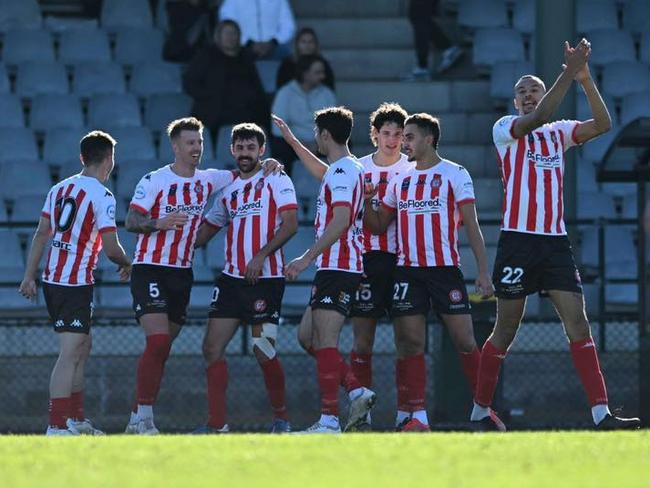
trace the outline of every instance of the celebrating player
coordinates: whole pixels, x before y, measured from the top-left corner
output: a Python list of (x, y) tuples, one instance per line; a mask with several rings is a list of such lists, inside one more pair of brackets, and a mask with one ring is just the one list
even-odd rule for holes
[(404, 431), (429, 431), (425, 402), (426, 368), (424, 355), (426, 332), (426, 316), (431, 306), (442, 319), (459, 353), (462, 367), (470, 385), (474, 390), (480, 355), (474, 337), (468, 297), (459, 263), (458, 243), (458, 227), (464, 223), (479, 271), (475, 284), (484, 298), (490, 297), (494, 293), (488, 270), (486, 252), (475, 209), (473, 185), (470, 175), (464, 167), (440, 157), (437, 151), (440, 134), (439, 120), (421, 112), (406, 118), (403, 137), (403, 147), (410, 161), (416, 161), (415, 168), (400, 174), (391, 180), (382, 200), (382, 204), (376, 211), (370, 198), (365, 201), (364, 227), (376, 234), (383, 234), (393, 220), (397, 225), (397, 265), (394, 276), (391, 315), (394, 319), (398, 357), (398, 390), (406, 400), (397, 415), (401, 418), (399, 428)]
[(52, 241), (42, 278), (44, 295), (49, 315), (59, 339), (59, 356), (52, 371), (49, 388), (49, 424), (46, 435), (103, 434), (84, 417), (84, 367), (90, 353), (92, 343), (90, 330), (93, 308), (93, 273), (102, 245), (108, 258), (116, 264), (121, 281), (128, 281), (132, 265), (120, 244), (116, 231), (115, 216), (116, 202), (114, 196), (102, 183), (107, 180), (114, 166), (114, 151), (115, 141), (108, 133), (93, 131), (84, 136), (80, 143), (80, 157), (83, 168), (81, 172), (58, 183), (50, 189), (33, 239), (20, 292), (30, 300), (36, 297), (35, 275), (46, 245), (51, 236)]
[(208, 403), (209, 415), (207, 424), (194, 433), (216, 433), (229, 431), (225, 422), (226, 392), (228, 377), (225, 350), (241, 322), (252, 325), (253, 350), (262, 369), (274, 416), (271, 432), (290, 432), (286, 405), (284, 372), (276, 354), (275, 345), (285, 284), (282, 246), (296, 233), (298, 225), (295, 191), (290, 178), (284, 173), (276, 175), (264, 176), (260, 159), (265, 149), (265, 134), (257, 124), (245, 123), (233, 127), (231, 139), (231, 151), (240, 170), (239, 177), (224, 189), (209, 212), (199, 230), (196, 242), (197, 247), (205, 244), (223, 227), (229, 224), (226, 238), (225, 267), (215, 286), (203, 348), (204, 356), (207, 365)]
[[(608, 111), (591, 77), (587, 62), (591, 51), (589, 43), (583, 38), (574, 49), (565, 43), (565, 63), (563, 71), (547, 93), (543, 81), (532, 75), (523, 76), (514, 87), (514, 104), (519, 114), (500, 118), (493, 127), (493, 138), (497, 151), (505, 192), (503, 222), (493, 274), (497, 299), (497, 320), (493, 331), (482, 349), (477, 389), (471, 419), (486, 429), (494, 428), (489, 412), (502, 363), (520, 325), (528, 295), (541, 291), (547, 292), (559, 315), (570, 343), (570, 351), (590, 404), (594, 423), (600, 429), (616, 429), (639, 428), (639, 419), (618, 418), (609, 411), (607, 393), (589, 323), (586, 317), (582, 287), (563, 219), (563, 187), (564, 153), (570, 147), (584, 143), (611, 129), (611, 121)], [(575, 79), (583, 87), (594, 118), (582, 122), (571, 120), (549, 121)]]
[[(126, 219), (127, 230), (138, 234), (131, 285), (135, 315), (146, 335), (146, 346), (137, 366), (137, 404), (125, 432), (152, 435), (159, 433), (153, 421), (153, 408), (173, 339), (177, 336), (185, 320), (193, 280), (192, 265), (196, 235), (207, 200), (213, 194), (233, 182), (236, 172), (213, 169), (199, 170), (203, 147), (203, 125), (198, 119), (191, 117), (172, 121), (167, 129), (175, 157), (174, 162), (144, 176), (136, 186)], [(264, 171), (274, 170), (275, 164), (270, 164)]]

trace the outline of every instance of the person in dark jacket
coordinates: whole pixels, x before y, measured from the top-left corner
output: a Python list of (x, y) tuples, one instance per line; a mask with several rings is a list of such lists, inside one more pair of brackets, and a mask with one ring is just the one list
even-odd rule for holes
[[(296, 79), (297, 73), (297, 60), (302, 56), (310, 56), (317, 55), (321, 56), (319, 42), (315, 32), (312, 28), (306, 27), (300, 30), (296, 36), (294, 42), (294, 54), (283, 59), (277, 73), (276, 82), (277, 90), (286, 84)], [(335, 83), (334, 74), (330, 65), (324, 58), (321, 58), (325, 69), (325, 77), (323, 84), (330, 88), (331, 90), (335, 91)]]

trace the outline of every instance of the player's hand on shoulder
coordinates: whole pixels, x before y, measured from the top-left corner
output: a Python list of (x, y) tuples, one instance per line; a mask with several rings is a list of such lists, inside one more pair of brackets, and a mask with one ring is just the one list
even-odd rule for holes
[(272, 174), (276, 175), (284, 173), (284, 165), (277, 160), (273, 158), (268, 158), (262, 161), (263, 172), (264, 176), (268, 176)]
[(19, 292), (26, 298), (30, 300), (34, 299), (37, 294), (37, 289), (35, 280), (30, 278), (25, 278), (21, 283), (19, 288)]
[(180, 211), (175, 211), (161, 218), (156, 221), (156, 226), (157, 230), (176, 230), (181, 228), (188, 222), (189, 218), (187, 214), (179, 212)]

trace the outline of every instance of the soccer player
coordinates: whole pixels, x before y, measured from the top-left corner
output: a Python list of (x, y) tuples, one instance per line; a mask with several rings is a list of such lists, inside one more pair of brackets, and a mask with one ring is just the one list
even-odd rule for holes
[(84, 370), (91, 348), (91, 327), (93, 308), (94, 269), (102, 246), (108, 258), (118, 265), (117, 271), (121, 281), (128, 281), (131, 270), (131, 263), (120, 243), (116, 231), (115, 217), (116, 201), (113, 195), (103, 184), (108, 178), (114, 166), (114, 148), (116, 141), (107, 133), (93, 130), (80, 140), (80, 158), (83, 168), (81, 172), (54, 185), (48, 193), (32, 243), (23, 280), (19, 292), (28, 299), (34, 299), (37, 293), (35, 275), (48, 240), (52, 239), (42, 278), (44, 296), (50, 318), (59, 339), (59, 355), (51, 374), (49, 389), (49, 425), (45, 435), (103, 435), (84, 415)]
[[(588, 42), (583, 38), (574, 49), (565, 42), (563, 71), (548, 92), (542, 80), (532, 75), (523, 76), (514, 86), (514, 103), (519, 115), (502, 117), (494, 124), (493, 137), (504, 184), (504, 213), (493, 273), (497, 299), (497, 317), (494, 329), (482, 349), (477, 389), (471, 419), (484, 429), (494, 428), (489, 413), (501, 365), (520, 325), (528, 295), (544, 290), (548, 293), (564, 326), (574, 364), (587, 395), (595, 425), (600, 429), (622, 429), (639, 427), (639, 419), (625, 419), (612, 415), (609, 409), (606, 389), (589, 323), (586, 317), (581, 283), (563, 220), (563, 187), (564, 153), (569, 147), (582, 144), (608, 131), (611, 126), (610, 116), (592, 78), (587, 64), (591, 50)], [(550, 121), (552, 116), (572, 84), (574, 79), (583, 87), (594, 118), (583, 122), (571, 120)]]
[[(153, 408), (173, 339), (178, 335), (185, 320), (193, 280), (192, 265), (196, 235), (208, 197), (234, 181), (236, 172), (214, 169), (199, 170), (203, 146), (203, 124), (195, 117), (173, 120), (166, 129), (176, 158), (173, 163), (145, 175), (136, 186), (126, 219), (126, 229), (138, 234), (131, 285), (135, 315), (146, 336), (146, 346), (137, 366), (137, 405), (132, 413), (125, 433), (153, 435), (159, 433), (154, 423)], [(277, 164), (271, 163), (265, 171), (273, 170)]]
[(228, 371), (225, 355), (225, 349), (241, 323), (252, 325), (253, 350), (262, 370), (274, 417), (271, 432), (290, 432), (285, 396), (285, 376), (275, 348), (275, 344), (285, 284), (282, 246), (296, 233), (298, 226), (296, 195), (291, 179), (284, 173), (267, 176), (263, 175), (260, 157), (264, 153), (266, 139), (263, 130), (255, 124), (245, 123), (233, 127), (231, 138), (231, 151), (239, 168), (239, 177), (220, 194), (198, 231), (196, 246), (203, 246), (223, 227), (228, 225), (225, 250), (225, 266), (215, 285), (203, 347), (204, 357), (207, 365), (208, 403), (209, 414), (207, 424), (194, 433), (216, 433), (229, 431), (225, 419)]
[(485, 299), (493, 294), (483, 237), (477, 219), (472, 179), (464, 167), (440, 157), (437, 151), (440, 134), (439, 120), (428, 114), (418, 113), (406, 118), (403, 137), (403, 148), (410, 161), (416, 161), (416, 167), (391, 179), (381, 205), (376, 211), (370, 198), (365, 201), (364, 225), (370, 232), (382, 235), (391, 223), (396, 220), (397, 242), (397, 266), (395, 270), (391, 314), (395, 323), (396, 342), (401, 371), (398, 370), (398, 385), (406, 399), (407, 411), (401, 410), (401, 431), (430, 431), (425, 404), (426, 368), (424, 354), (426, 335), (426, 315), (431, 307), (441, 317), (460, 355), (461, 364), (470, 384), (474, 389), (480, 356), (474, 337), (469, 302), (463, 275), (459, 267), (458, 227), (464, 223), (479, 271), (475, 285)]
[[(353, 123), (353, 113), (344, 107), (332, 107), (315, 112), (315, 132), (319, 152), (327, 157), (330, 164), (323, 178), (317, 202), (317, 212), (315, 221), (316, 241), (304, 254), (290, 262), (285, 271), (286, 278), (293, 280), (315, 260), (318, 270), (314, 279), (310, 303), (314, 332), (313, 336), (321, 398), (321, 418), (305, 432), (314, 433), (341, 433), (338, 410), (338, 388), (342, 378), (340, 363), (342, 358), (338, 348), (338, 339), (344, 322), (350, 311), (355, 294), (360, 284), (362, 271), (362, 235), (361, 220), (363, 208), (363, 168), (351, 154), (347, 146)], [(363, 421), (375, 402), (376, 395), (350, 375), (352, 383), (349, 396), (351, 402), (346, 430), (352, 430)]]
[[(350, 361), (351, 371), (363, 386), (370, 388), (372, 383), (372, 357), (377, 321), (390, 311), (393, 292), (393, 282), (392, 273), (395, 267), (397, 243), (395, 229), (395, 223), (391, 223), (384, 234), (376, 236), (364, 228), (363, 266), (364, 270), (360, 287), (351, 311), (354, 340)], [(364, 168), (364, 178), (366, 182), (377, 186), (377, 195), (372, 199), (373, 207), (377, 208), (385, 193), (390, 180), (396, 175), (414, 167), (414, 163), (409, 161), (406, 155), (400, 153), (404, 122), (407, 117), (406, 111), (397, 103), (382, 103), (370, 116), (370, 139), (377, 150), (359, 159)], [(308, 150), (293, 134), (281, 119), (275, 118), (275, 122), (280, 128), (285, 138), (300, 156), (308, 170), (320, 181), (329, 167)], [(312, 350), (311, 310), (307, 310), (299, 327), (299, 339), (301, 344), (308, 351)], [(404, 394), (398, 394), (398, 412), (396, 425), (400, 424), (407, 416), (403, 415)], [(401, 364), (402, 360), (398, 359), (396, 365), (396, 378), (401, 375), (402, 369)], [(370, 418), (359, 426), (360, 430), (367, 430), (370, 426)], [(348, 366), (342, 362), (342, 368)]]

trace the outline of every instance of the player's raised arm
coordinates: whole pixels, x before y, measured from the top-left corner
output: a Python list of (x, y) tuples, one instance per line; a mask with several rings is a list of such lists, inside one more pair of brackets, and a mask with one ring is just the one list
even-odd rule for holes
[(520, 138), (537, 128), (550, 121), (551, 117), (560, 105), (578, 72), (583, 69), (588, 59), (591, 50), (589, 42), (583, 38), (574, 49), (565, 41), (565, 63), (563, 71), (550, 89), (546, 92), (538, 103), (536, 101), (540, 93), (543, 93), (544, 87), (541, 83), (518, 83), (515, 88), (515, 106), (522, 115), (516, 119), (511, 128), (511, 133), (514, 138)]
[(271, 115), (272, 120), (281, 133), (281, 134), (284, 139), (291, 147), (310, 173), (317, 179), (320, 181), (323, 177), (329, 166), (329, 165), (320, 159), (301, 143), (299, 139), (292, 132), (283, 119), (274, 114)]
[(581, 70), (579, 70), (575, 77), (575, 81), (581, 85), (586, 95), (587, 99), (593, 118), (580, 123), (575, 130), (575, 138), (577, 143), (582, 144), (610, 130), (612, 125), (611, 117), (606, 106), (594, 81), (591, 76), (588, 64), (585, 64)]
[(38, 266), (40, 262), (46, 245), (51, 234), (50, 220), (44, 216), (41, 216), (36, 230), (33, 237), (32, 242), (27, 261), (24, 277), (19, 289), (20, 293), (25, 297), (29, 299), (34, 299), (37, 293), (36, 286), (35, 276), (38, 270)]

